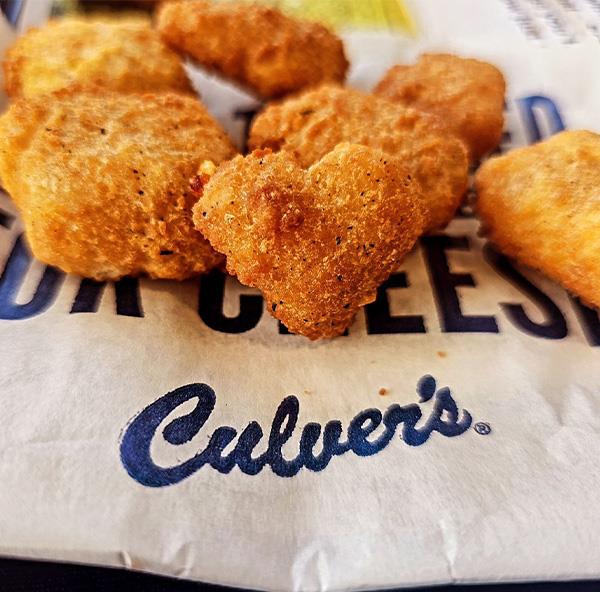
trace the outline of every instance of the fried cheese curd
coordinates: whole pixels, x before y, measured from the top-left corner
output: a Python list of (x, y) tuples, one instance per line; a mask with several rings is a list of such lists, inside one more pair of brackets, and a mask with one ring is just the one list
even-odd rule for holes
[(484, 155), (498, 146), (502, 136), (504, 121), (503, 111), (506, 86), (502, 73), (494, 66), (486, 62), (463, 58), (449, 54), (423, 54), (415, 64), (410, 66), (400, 65), (391, 68), (377, 86), (375, 90), (376, 94), (398, 103), (432, 113), (440, 117), (465, 143), (469, 149), (471, 161), (476, 162)]
[(400, 162), (381, 151), (358, 145), (340, 144), (307, 169), (302, 168), (291, 153), (257, 150), (245, 157), (239, 156), (221, 165), (213, 175), (201, 173), (192, 185), (198, 190), (199, 200), (194, 209), (194, 222), (215, 248), (227, 256), (227, 269), (244, 284), (258, 288), (264, 295), (268, 311), (291, 331), (315, 339), (341, 335), (351, 323), (360, 307), (375, 300), (377, 288), (395, 270), (402, 259), (411, 249), (423, 229), (425, 221), (420, 186)]
[(191, 208), (196, 199), (189, 190), (189, 179), (205, 159), (219, 162), (232, 157), (236, 152), (226, 134), (199, 102), (190, 96), (171, 94), (85, 94), (74, 88), (36, 99), (15, 101), (0, 119), (0, 178), (21, 213), (30, 247), (36, 259), (71, 273), (97, 280), (114, 280), (126, 275), (146, 274), (153, 278), (184, 279), (206, 271), (220, 263), (222, 258), (193, 226)]
[(482, 223), (482, 230), (498, 250), (524, 264), (537, 269), (591, 305), (600, 306), (600, 135), (587, 131), (565, 131), (535, 145), (515, 150), (504, 156), (487, 160), (476, 175), (477, 211)]
[(462, 142), (453, 136), (435, 116), (414, 109), (396, 105), (384, 99), (352, 89), (333, 85), (325, 85), (268, 106), (253, 122), (248, 141), (250, 149), (267, 148), (293, 153), (305, 168), (315, 163), (339, 143), (350, 142), (376, 148), (398, 158), (420, 184), (428, 211), (427, 231), (443, 228), (451, 220), (465, 193), (468, 181), (468, 160), (466, 150)]
[(216, 3), (205, 0), (181, 0), (164, 2), (157, 12), (156, 25), (164, 40), (175, 49), (190, 56), (200, 64), (252, 90), (263, 98), (277, 97), (326, 81), (343, 82), (348, 66), (342, 42), (335, 34), (321, 24), (291, 18), (274, 8), (241, 2)]
[(9, 97), (31, 97), (52, 92), (76, 84), (81, 88), (101, 88), (121, 92), (191, 92), (192, 88), (183, 67), (181, 58), (162, 41), (158, 33), (151, 28), (149, 19), (131, 17), (118, 19), (109, 17), (70, 17), (51, 21), (46, 26), (30, 30), (16, 40), (15, 44), (9, 49), (3, 62), (6, 91)]

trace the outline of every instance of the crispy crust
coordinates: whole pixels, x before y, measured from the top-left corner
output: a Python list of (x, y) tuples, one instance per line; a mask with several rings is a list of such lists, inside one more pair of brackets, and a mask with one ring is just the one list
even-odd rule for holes
[(452, 136), (436, 117), (413, 109), (401, 107), (381, 98), (355, 90), (332, 85), (325, 85), (269, 106), (255, 119), (250, 132), (249, 149), (265, 147), (290, 152), (297, 156), (302, 165), (306, 167), (317, 161), (341, 142), (351, 142), (379, 149), (399, 158), (420, 183), (429, 211), (428, 230), (442, 228), (451, 220), (467, 188), (468, 176), (467, 154), (462, 142)]
[(0, 119), (0, 178), (22, 214), (29, 243), (35, 256), (42, 261), (72, 273), (99, 280), (114, 279), (127, 275), (147, 274), (155, 278), (183, 279), (206, 271), (218, 264), (222, 259), (194, 227), (191, 220), (191, 208), (195, 199), (188, 189), (188, 179), (196, 170), (199, 163), (208, 158), (219, 162), (233, 156), (235, 151), (226, 135), (198, 101), (184, 94), (131, 95), (104, 93), (101, 97), (66, 89), (48, 97), (16, 100)]
[(399, 65), (390, 69), (375, 89), (375, 93), (396, 102), (433, 113), (442, 118), (465, 143), (469, 148), (471, 160), (476, 161), (488, 152), (497, 147), (501, 139), (504, 124), (503, 109), (506, 86), (502, 73), (491, 64), (473, 59), (467, 59), (448, 54), (423, 54), (414, 66)]
[(500, 251), (524, 264), (538, 269), (589, 303), (600, 307), (600, 135), (587, 131), (566, 131), (536, 145), (512, 151), (507, 155), (487, 161), (476, 174), (477, 210), (483, 229), (489, 239)]
[(184, 70), (180, 57), (162, 42), (157, 32), (151, 29), (149, 20), (141, 18), (120, 19), (71, 17), (60, 20), (51, 21), (44, 27), (30, 30), (19, 38), (6, 54), (3, 64), (7, 95), (13, 98), (22, 96), (28, 98), (62, 89), (74, 84), (87, 89), (99, 88), (122, 92), (157, 92), (166, 91), (191, 92), (192, 88)]
[(343, 82), (348, 66), (342, 42), (336, 35), (321, 24), (293, 19), (273, 8), (240, 2), (214, 3), (204, 0), (182, 0), (163, 3), (159, 8), (156, 19), (157, 27), (166, 42), (179, 51), (189, 55), (201, 64), (251, 89), (264, 98), (278, 97), (324, 81)]
[(390, 275), (421, 234), (424, 224), (420, 188), (400, 162), (378, 150), (342, 143), (307, 170), (301, 168), (292, 155), (285, 152), (273, 153), (269, 150), (258, 150), (244, 158), (240, 156), (220, 166), (201, 191), (201, 196), (194, 209), (194, 222), (216, 249), (227, 256), (227, 268), (245, 284), (259, 288), (264, 294), (269, 312), (284, 323), (290, 331), (315, 339), (340, 335), (351, 323), (359, 308), (375, 299), (377, 287)]
[(14, 45), (5, 52), (5, 58), (2, 63), (4, 78), (5, 91), (8, 97), (19, 97), (22, 93), (21, 77), (20, 74), (23, 69), (24, 56), (21, 56)]

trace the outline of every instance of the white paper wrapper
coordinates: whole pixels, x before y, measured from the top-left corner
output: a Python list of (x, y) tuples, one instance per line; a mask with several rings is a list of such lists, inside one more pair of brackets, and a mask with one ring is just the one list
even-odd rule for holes
[[(360, 314), (347, 335), (321, 344), (281, 333), (256, 292), (218, 274), (182, 284), (144, 280), (101, 286), (63, 275), (30, 261), (13, 204), (1, 197), (0, 259), (4, 267), (0, 282), (0, 554), (123, 566), (217, 583), (272, 590), (362, 589), (434, 583), (600, 577), (600, 474), (597, 460), (600, 455), (600, 322), (597, 312), (584, 308), (553, 283), (486, 250), (469, 213), (457, 217), (442, 235), (424, 238), (373, 304)], [(539, 3), (422, 0), (411, 5), (421, 32), (417, 39), (372, 32), (348, 33), (353, 85), (369, 88), (393, 62), (409, 61), (423, 49), (442, 49), (489, 59), (504, 70), (508, 81), (506, 149), (558, 131), (563, 126), (600, 130), (599, 44), (587, 29), (571, 44), (551, 32), (532, 41), (510, 11), (535, 8)], [(257, 106), (252, 98), (193, 70), (205, 102), (241, 143), (244, 125), (243, 113)], [(329, 424), (326, 450), (335, 454), (328, 463), (313, 458), (324, 449), (320, 439), (312, 455), (307, 444), (316, 426), (341, 421), (341, 444), (334, 448), (337, 423)], [(237, 433), (225, 450), (200, 457), (218, 427), (231, 426)], [(249, 459), (249, 437), (258, 424), (264, 434)], [(580, 29), (579, 17), (594, 21), (583, 0), (580, 13), (567, 13)], [(533, 14), (544, 25), (547, 16)]]

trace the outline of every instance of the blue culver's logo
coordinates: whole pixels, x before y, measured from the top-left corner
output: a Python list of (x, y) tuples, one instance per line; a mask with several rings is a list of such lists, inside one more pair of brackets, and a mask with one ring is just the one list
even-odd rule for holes
[[(207, 465), (225, 475), (237, 466), (242, 473), (255, 476), (268, 466), (273, 473), (281, 477), (294, 477), (303, 468), (316, 472), (324, 470), (335, 457), (351, 452), (358, 456), (372, 456), (386, 448), (398, 433), (407, 446), (422, 446), (434, 432), (446, 437), (459, 436), (469, 429), (473, 418), (467, 410), (460, 410), (449, 389), (445, 387), (438, 389), (434, 378), (427, 374), (418, 381), (417, 388), (420, 402), (406, 405), (392, 404), (383, 412), (374, 408), (361, 411), (350, 421), (345, 436), (341, 421), (335, 419), (327, 422), (324, 427), (314, 422), (307, 423), (301, 431), (298, 454), (289, 460), (283, 456), (282, 448), (292, 437), (297, 427), (300, 405), (298, 398), (292, 395), (286, 397), (277, 408), (269, 431), (267, 451), (254, 457), (252, 453), (263, 439), (265, 431), (257, 421), (251, 421), (239, 435), (235, 427), (221, 426), (214, 430), (205, 449), (177, 465), (169, 467), (158, 466), (151, 458), (151, 446), (162, 423), (175, 411), (188, 401), (196, 399), (196, 405), (190, 413), (174, 419), (162, 429), (162, 437), (167, 443), (176, 446), (185, 444), (197, 436), (210, 417), (216, 405), (215, 391), (206, 384), (191, 384), (180, 387), (156, 400), (133, 418), (124, 431), (120, 447), (121, 460), (128, 474), (137, 482), (147, 487), (161, 487), (179, 483)], [(232, 452), (224, 454), (225, 449), (238, 437)], [(319, 454), (315, 454), (314, 449), (320, 438), (323, 446)], [(381, 425), (384, 429), (376, 438), (368, 439)]]

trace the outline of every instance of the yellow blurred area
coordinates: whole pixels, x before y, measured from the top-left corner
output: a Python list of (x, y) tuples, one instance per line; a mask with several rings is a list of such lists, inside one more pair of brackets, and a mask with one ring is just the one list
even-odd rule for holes
[(387, 28), (401, 30), (410, 34), (415, 34), (415, 25), (404, 0), (265, 0), (265, 2), (278, 7), (282, 10), (300, 17), (327, 23), (335, 27), (378, 28)]

